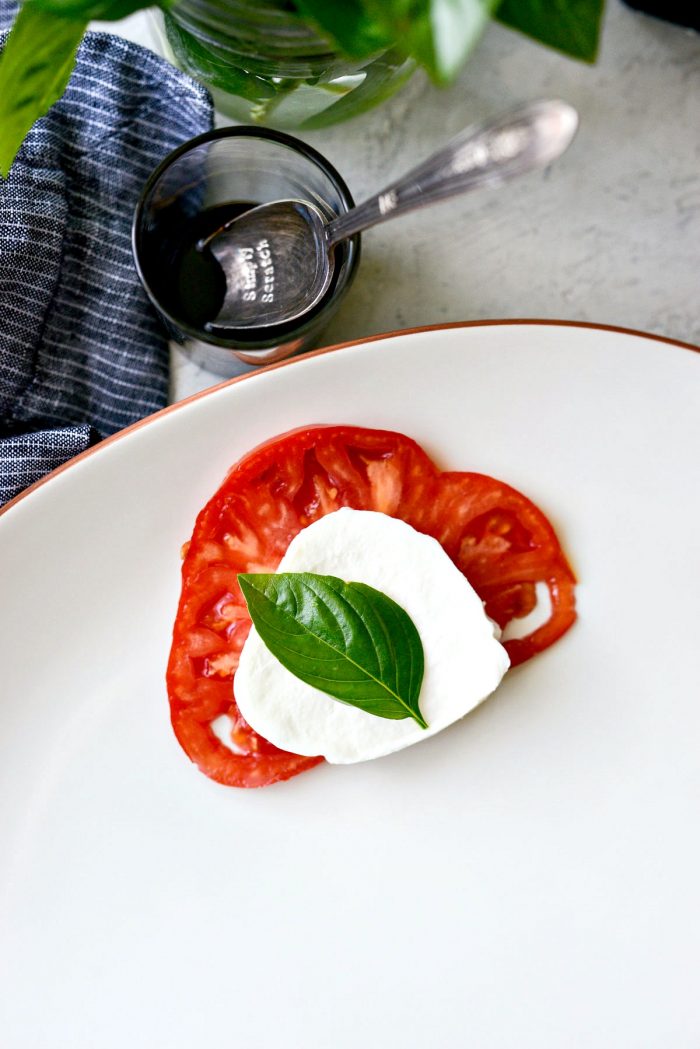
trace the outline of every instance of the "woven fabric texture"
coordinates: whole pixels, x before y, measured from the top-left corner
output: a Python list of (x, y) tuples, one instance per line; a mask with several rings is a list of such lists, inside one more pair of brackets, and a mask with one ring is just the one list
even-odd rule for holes
[[(212, 127), (212, 99), (198, 84), (146, 49), (106, 33), (87, 34), (65, 96), (30, 130), (6, 181), (0, 180), (0, 502), (4, 502), (87, 446), (165, 405), (168, 382), (167, 337), (137, 278), (131, 254), (131, 223), (138, 197), (149, 173), (178, 144)], [(9, 23), (12, 7), (0, 0), (0, 29)]]

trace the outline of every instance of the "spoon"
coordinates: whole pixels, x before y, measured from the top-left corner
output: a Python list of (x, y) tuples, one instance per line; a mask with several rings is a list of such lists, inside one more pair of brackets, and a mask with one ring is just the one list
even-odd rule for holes
[(338, 243), (378, 223), (482, 186), (496, 186), (520, 174), (546, 166), (568, 147), (578, 127), (578, 112), (567, 103), (556, 100), (537, 101), (490, 122), (468, 128), (408, 174), (362, 204), (332, 219), (311, 201), (292, 199), (262, 204), (227, 222), (198, 245), (199, 250), (210, 249), (226, 276), (226, 293), (218, 316), (205, 326), (210, 330), (264, 328), (296, 320), (318, 304), (331, 283), (335, 265), (334, 248)]

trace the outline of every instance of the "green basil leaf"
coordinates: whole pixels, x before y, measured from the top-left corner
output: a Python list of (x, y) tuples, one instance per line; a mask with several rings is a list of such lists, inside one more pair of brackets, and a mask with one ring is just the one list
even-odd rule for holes
[(436, 83), (448, 84), (456, 77), (469, 54), (478, 41), (486, 27), (497, 0), (430, 0), (427, 24), (417, 23), (416, 30), (410, 33), (411, 47)]
[(597, 55), (605, 0), (503, 0), (497, 14), (498, 20), (532, 37), (538, 41), (578, 59), (594, 63)]
[(402, 50), (420, 63), (436, 83), (447, 84), (454, 79), (469, 53), (480, 37), (498, 0), (387, 0), (364, 0), (368, 10), (379, 23), (383, 24), (388, 35)]
[(33, 0), (27, 0), (20, 9), (0, 58), (0, 173), (6, 176), (25, 135), (39, 117), (43, 116), (64, 92), (74, 65), (76, 52), (87, 23), (83, 20), (71, 20), (39, 9)]
[(379, 51), (390, 47), (393, 41), (385, 26), (370, 15), (359, 0), (344, 0), (340, 3), (323, 0), (297, 0), (295, 5), (302, 14), (317, 26), (318, 30), (350, 58), (366, 58)]
[(362, 583), (347, 583), (335, 577), (308, 573), (280, 573), (276, 574), (240, 574), (238, 579), (253, 622), (264, 644), (286, 669), (306, 683), (345, 703), (380, 717), (396, 720), (412, 717), (423, 729), (428, 727), (420, 711), (418, 703), (424, 668), (423, 648), (415, 625), (403, 609), (383, 593)]
[(72, 19), (113, 21), (122, 19), (139, 10), (154, 6), (169, 7), (173, 1), (162, 3), (157, 0), (31, 0), (43, 10)]

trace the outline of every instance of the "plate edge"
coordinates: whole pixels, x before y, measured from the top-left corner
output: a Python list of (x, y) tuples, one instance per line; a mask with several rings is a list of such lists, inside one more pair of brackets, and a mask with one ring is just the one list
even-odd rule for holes
[(262, 367), (254, 371), (215, 384), (146, 416), (127, 427), (109, 436), (69, 460), (32, 484), (0, 508), (0, 517), (38, 489), (68, 469), (111, 444), (159, 418), (227, 387), (235, 385), (248, 379), (292, 365), (300, 360), (306, 360), (340, 350), (387, 340), (395, 337), (446, 330), (502, 326), (534, 326), (576, 328), (610, 332), (642, 338), (694, 352), (700, 353), (700, 346), (660, 335), (620, 326), (601, 324), (595, 322), (529, 318), (510, 318), (448, 322), (388, 331), (319, 348), (310, 352)]

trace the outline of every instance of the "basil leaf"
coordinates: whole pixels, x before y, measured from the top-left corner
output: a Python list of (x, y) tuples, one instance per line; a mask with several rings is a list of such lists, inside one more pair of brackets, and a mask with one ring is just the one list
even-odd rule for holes
[(286, 669), (303, 681), (343, 702), (380, 717), (396, 720), (412, 717), (423, 729), (428, 727), (420, 711), (418, 703), (424, 668), (423, 648), (415, 625), (403, 609), (383, 593), (362, 583), (344, 581), (335, 577), (310, 573), (280, 573), (276, 574), (240, 574), (238, 579), (253, 622), (264, 644)]
[(364, 0), (367, 9), (378, 23), (383, 25), (387, 34), (403, 51), (421, 64), (436, 83), (445, 84), (454, 79), (468, 54), (479, 38), (487, 23), (492, 10), (497, 6), (498, 0), (388, 0)]
[(167, 0), (161, 4), (160, 0), (31, 0), (43, 10), (72, 19), (81, 18), (81, 19), (111, 21), (119, 20), (139, 10), (154, 6), (169, 7), (175, 0)]
[(405, 57), (411, 57), (425, 67), (431, 77), (438, 83), (448, 83), (455, 77), (469, 52), (480, 36), (499, 0), (347, 0), (343, 3), (330, 3), (326, 0), (295, 0), (297, 9), (316, 24), (322, 34), (326, 34), (341, 51), (352, 58), (366, 58), (379, 50), (394, 47)]
[(505, 24), (520, 31), (549, 46), (577, 59), (594, 62), (597, 55), (605, 0), (503, 0), (496, 17)]
[(33, 0), (27, 0), (20, 9), (0, 58), (0, 173), (6, 176), (25, 135), (39, 117), (43, 116), (64, 92), (74, 65), (76, 52), (87, 24), (85, 20), (68, 19), (39, 9)]
[(322, 35), (327, 35), (336, 46), (350, 58), (365, 58), (392, 45), (393, 41), (382, 24), (368, 14), (360, 0), (344, 0), (340, 3), (323, 0), (296, 0), (295, 5), (302, 14), (315, 24)]

